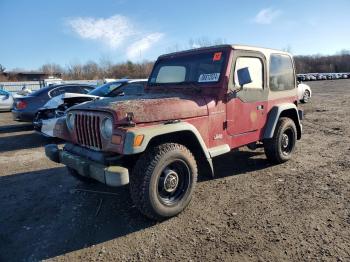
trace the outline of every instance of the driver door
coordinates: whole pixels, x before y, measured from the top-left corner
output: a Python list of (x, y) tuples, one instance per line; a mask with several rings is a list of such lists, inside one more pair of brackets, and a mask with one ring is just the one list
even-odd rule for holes
[[(236, 50), (234, 54), (229, 85), (229, 91), (227, 105), (227, 131), (230, 136), (232, 136), (234, 144), (238, 146), (250, 143), (259, 140), (263, 128), (266, 120), (266, 115), (268, 91), (266, 83), (266, 58), (262, 53), (258, 52)], [(250, 74), (251, 82), (241, 87), (239, 85), (237, 71), (243, 68), (248, 68)]]

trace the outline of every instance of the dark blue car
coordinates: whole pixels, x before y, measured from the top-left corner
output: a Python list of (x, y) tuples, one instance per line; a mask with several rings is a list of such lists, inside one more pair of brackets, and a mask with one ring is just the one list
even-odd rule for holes
[(91, 85), (83, 84), (62, 84), (58, 85), (52, 85), (38, 90), (24, 97), (16, 98), (14, 102), (14, 108), (12, 111), (14, 120), (19, 121), (28, 122), (32, 122), (39, 108), (41, 108), (47, 101), (56, 96), (60, 95), (64, 93), (77, 93), (86, 94), (94, 89), (96, 87)]

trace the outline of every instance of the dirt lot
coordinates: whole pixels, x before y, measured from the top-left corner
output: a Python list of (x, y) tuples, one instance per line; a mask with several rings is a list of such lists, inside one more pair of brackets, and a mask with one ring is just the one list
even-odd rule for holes
[[(61, 261), (159, 260), (228, 261), (303, 261), (307, 260), (328, 261), (350, 261), (350, 80), (310, 82), (313, 92), (312, 102), (304, 106), (306, 115), (303, 138), (297, 145), (297, 151), (293, 160), (283, 165), (271, 166), (266, 160), (262, 150), (252, 151), (245, 149), (216, 159), (214, 164), (218, 176), (214, 179), (202, 178), (197, 187), (195, 196), (188, 209), (178, 216), (161, 223), (154, 223), (141, 216), (130, 201), (128, 187), (114, 189), (99, 185), (85, 185), (68, 176), (64, 167), (46, 160), (42, 145), (51, 142), (30, 131), (6, 130), (0, 130), (0, 261), (34, 261), (46, 259)], [(0, 127), (11, 125), (10, 113), (0, 113)], [(111, 195), (78, 191), (77, 189), (113, 192)]]

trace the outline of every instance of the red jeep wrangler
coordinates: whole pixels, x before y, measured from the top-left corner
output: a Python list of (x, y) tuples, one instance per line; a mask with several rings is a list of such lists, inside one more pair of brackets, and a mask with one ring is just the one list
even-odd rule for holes
[(121, 186), (130, 183), (131, 196), (135, 204), (142, 213), (150, 218), (159, 220), (176, 215), (182, 211), (189, 203), (195, 187), (199, 168), (207, 168), (214, 175), (212, 158), (229, 152), (233, 149), (248, 145), (249, 148), (264, 147), (267, 158), (274, 163), (281, 163), (290, 159), (295, 148), (296, 140), (301, 138), (302, 126), (300, 122), (303, 112), (297, 109), (297, 98), (296, 80), (293, 60), (290, 54), (276, 50), (234, 45), (223, 45), (163, 55), (159, 57), (149, 78), (145, 94), (140, 96), (127, 96), (90, 102), (73, 107), (68, 111), (66, 117), (59, 119), (54, 130), (54, 135), (68, 141), (62, 150), (55, 145), (47, 145), (45, 150), (48, 157), (52, 160), (66, 165), (70, 174), (81, 179), (94, 179), (110, 186)]

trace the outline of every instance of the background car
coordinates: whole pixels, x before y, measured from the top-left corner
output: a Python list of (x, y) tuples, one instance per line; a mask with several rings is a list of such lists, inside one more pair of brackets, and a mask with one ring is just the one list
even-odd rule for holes
[(0, 111), (11, 111), (13, 107), (14, 101), (13, 97), (11, 93), (0, 89)]
[(308, 103), (311, 97), (311, 93), (312, 94), (310, 86), (309, 86), (305, 84), (302, 83), (298, 84), (298, 98), (300, 102), (304, 103)]
[(32, 122), (39, 108), (41, 108), (46, 102), (52, 98), (57, 96), (68, 92), (73, 93), (78, 93), (85, 94), (93, 90), (96, 87), (94, 86), (83, 84), (66, 84), (62, 85), (52, 85), (38, 90), (30, 94), (30, 95), (19, 98), (15, 98), (14, 105), (14, 109), (12, 110), (13, 118), (17, 121)]
[(82, 94), (66, 93), (59, 96), (53, 98), (46, 103), (43, 107), (39, 109), (33, 122), (34, 128), (35, 130), (48, 137), (54, 137), (53, 133), (53, 129), (56, 123), (58, 118), (64, 116), (67, 109), (75, 105), (97, 99), (112, 98), (110, 97), (122, 96), (139, 95), (144, 92), (144, 87), (147, 83), (147, 79), (140, 79), (132, 80), (124, 79), (118, 81), (110, 82), (99, 87), (92, 91), (87, 94)]

